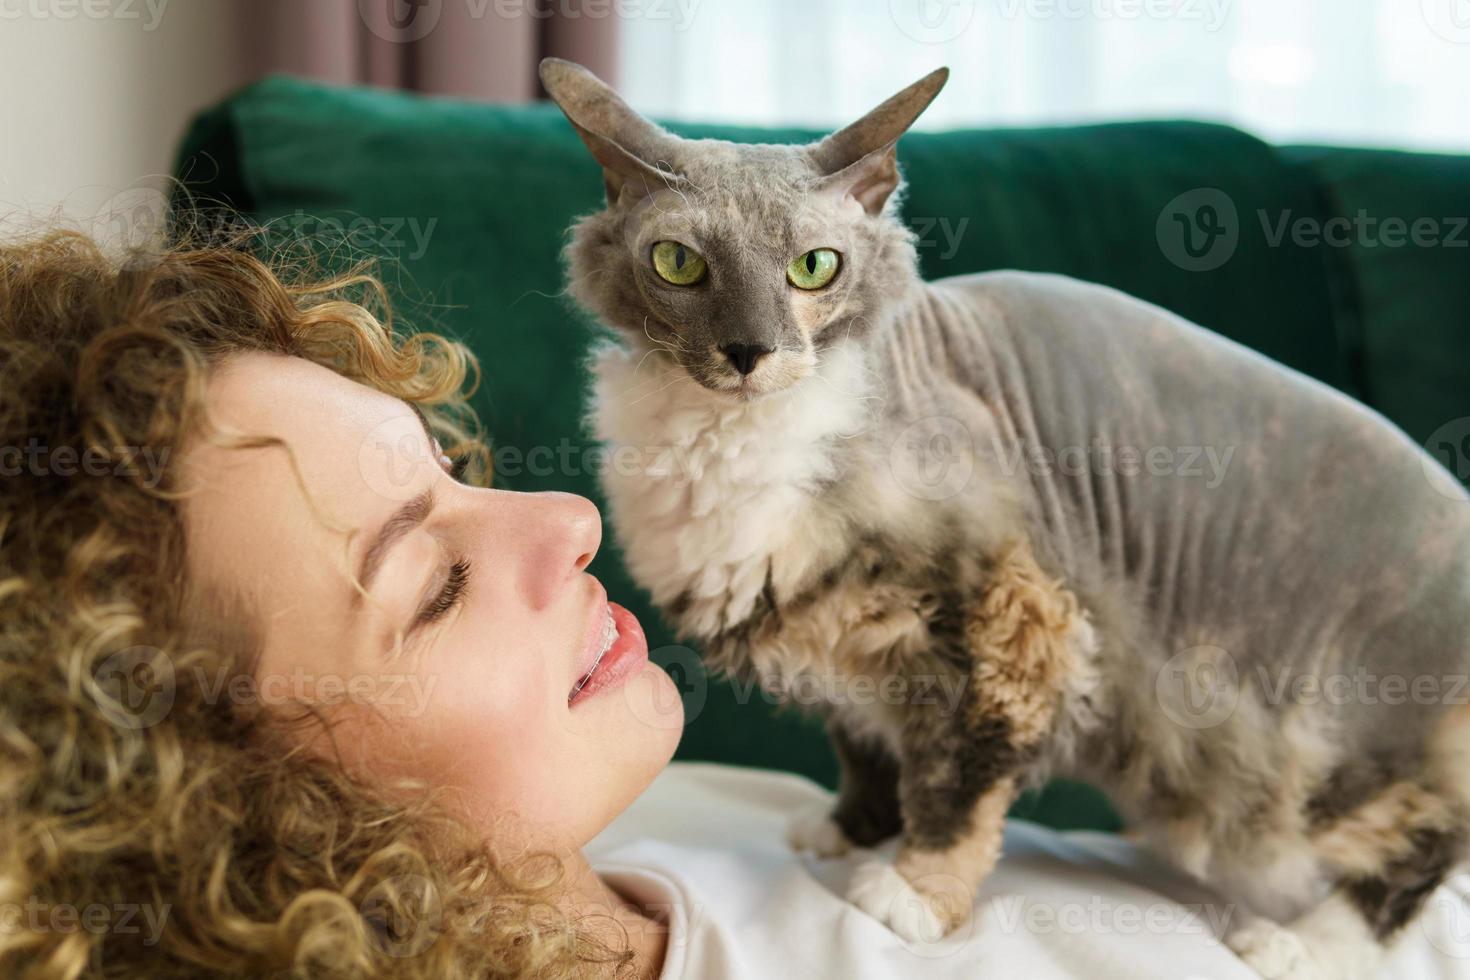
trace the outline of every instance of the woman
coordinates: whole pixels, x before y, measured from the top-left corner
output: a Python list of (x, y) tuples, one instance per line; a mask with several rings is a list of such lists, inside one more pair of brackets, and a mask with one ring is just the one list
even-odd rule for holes
[[(787, 813), (826, 803), (822, 791), (796, 778), (687, 766), (654, 780), (672, 755), (683, 720), (677, 691), (648, 657), (640, 626), (585, 571), (601, 540), (597, 511), (582, 498), (484, 489), (483, 450), (464, 402), (475, 365), (465, 349), (430, 334), (397, 335), (369, 275), (292, 282), (241, 248), (182, 248), (113, 265), (82, 235), (59, 233), (0, 249), (0, 893), (0, 975), (33, 977), (210, 975), (346, 977), (797, 976), (1250, 976), (1206, 927), (1235, 909), (1174, 903), (1189, 887), (1139, 865), (1121, 842), (1079, 842), (1018, 825), (971, 926), (931, 948), (911, 948), (840, 899), (843, 862), (795, 859), (780, 841)], [(1122, 920), (1157, 906), (1167, 914), (1140, 938)]]
[[(665, 674), (648, 663), (640, 631), (583, 570), (600, 543), (599, 517), (587, 501), (567, 495), (516, 495), (457, 481), (439, 440), (473, 464), (476, 444), (463, 424), (469, 354), (429, 334), (400, 339), (364, 306), (378, 286), (361, 275), (291, 287), (241, 249), (182, 249), (113, 267), (85, 237), (62, 233), (0, 250), (0, 546), (0, 817), (5, 828), (0, 905), (18, 910), (0, 931), (0, 975), (61, 977), (106, 969), (134, 976), (265, 975), (462, 977), (577, 974), (592, 966), (655, 975), (663, 932), (592, 874), (574, 850), (610, 821), (670, 759), (680, 725), (651, 729), (633, 713), (636, 697), (679, 710)], [(609, 609), (622, 632), (603, 653)], [(94, 928), (79, 927), (83, 910), (94, 905)]]

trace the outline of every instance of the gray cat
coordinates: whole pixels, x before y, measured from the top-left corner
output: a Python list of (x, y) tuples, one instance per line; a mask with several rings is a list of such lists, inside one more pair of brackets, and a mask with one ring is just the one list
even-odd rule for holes
[(834, 812), (794, 819), (792, 842), (828, 855), (902, 834), (896, 861), (860, 864), (848, 897), (908, 939), (932, 939), (964, 921), (998, 853), (1003, 815), (1019, 790), (1055, 774), (1090, 780), (1171, 860), (1245, 906), (1225, 940), (1265, 977), (1370, 976), (1380, 952), (1464, 854), (1470, 819), (1470, 711), (1462, 710), (1470, 619), (1470, 497), (1426, 454), (1372, 410), (1163, 310), (1109, 289), (1053, 275), (1001, 272), (922, 282), (912, 236), (896, 214), (895, 142), (940, 91), (948, 72), (933, 72), (843, 130), (807, 146), (678, 139), (636, 114), (584, 68), (554, 59), (541, 65), (545, 85), (603, 168), (608, 207), (577, 220), (567, 252), (571, 295), (622, 336), (596, 357), (593, 426), (611, 450), (603, 487), (629, 570), (713, 666), (791, 694), (816, 691), (843, 771)]

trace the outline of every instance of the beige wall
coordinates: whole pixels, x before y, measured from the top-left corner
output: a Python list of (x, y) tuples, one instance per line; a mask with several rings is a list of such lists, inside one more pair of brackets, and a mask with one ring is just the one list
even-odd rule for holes
[(245, 81), (245, 69), (230, 40), (238, 26), (237, 17), (248, 16), (250, 0), (0, 0), (0, 78), (6, 96), (0, 100), (0, 229), (50, 220), (58, 207), (69, 222), (88, 223), (108, 201), (125, 200), (140, 187), (161, 187), (159, 176), (170, 173), (174, 149), (191, 115)]

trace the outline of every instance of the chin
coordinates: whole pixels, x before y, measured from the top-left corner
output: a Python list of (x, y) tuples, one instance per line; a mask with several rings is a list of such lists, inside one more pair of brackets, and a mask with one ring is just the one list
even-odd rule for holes
[(683, 731), (685, 719), (682, 693), (666, 671), (650, 660), (635, 674), (629, 677), (614, 689), (601, 692), (582, 707), (598, 715), (597, 727), (627, 749), (629, 754), (643, 754), (645, 750), (654, 753), (664, 752), (659, 765), (671, 754)]
[(789, 389), (798, 383), (800, 379), (784, 381), (758, 380), (742, 382), (728, 379), (707, 380), (696, 377), (695, 379), (703, 388), (724, 398), (736, 402), (751, 402)]

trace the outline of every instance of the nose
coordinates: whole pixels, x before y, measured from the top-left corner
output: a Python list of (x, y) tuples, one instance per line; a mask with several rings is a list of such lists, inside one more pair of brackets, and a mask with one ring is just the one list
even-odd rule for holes
[(733, 343), (720, 347), (721, 351), (741, 375), (749, 375), (754, 369), (759, 359), (765, 355), (771, 353), (774, 349), (767, 347), (753, 344)]
[(520, 567), (518, 576), (525, 596), (533, 609), (544, 609), (587, 568), (599, 548), (602, 532), (601, 520), (595, 505), (585, 498), (570, 493), (543, 492), (509, 494), (501, 500), (507, 505), (500, 521), (498, 546), (505, 552), (515, 552)]

